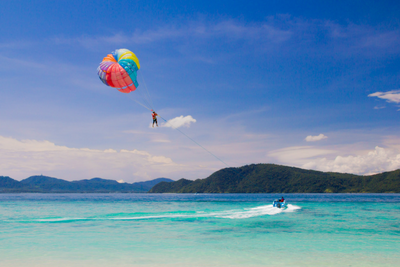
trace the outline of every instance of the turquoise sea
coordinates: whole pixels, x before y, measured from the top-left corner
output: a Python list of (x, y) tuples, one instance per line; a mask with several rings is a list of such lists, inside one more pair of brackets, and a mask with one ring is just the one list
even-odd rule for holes
[(283, 194), (290, 207), (284, 211), (272, 207), (271, 202), (282, 195), (274, 194), (0, 194), (0, 267), (36, 266), (225, 266), (400, 266), (400, 194)]

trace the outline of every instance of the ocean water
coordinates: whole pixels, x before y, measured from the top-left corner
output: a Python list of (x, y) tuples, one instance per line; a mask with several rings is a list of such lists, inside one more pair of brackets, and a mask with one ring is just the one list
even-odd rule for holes
[(271, 202), (282, 195), (272, 194), (0, 194), (0, 267), (36, 266), (183, 266), (400, 266), (400, 194), (283, 194), (288, 204), (288, 209), (282, 210), (272, 207)]

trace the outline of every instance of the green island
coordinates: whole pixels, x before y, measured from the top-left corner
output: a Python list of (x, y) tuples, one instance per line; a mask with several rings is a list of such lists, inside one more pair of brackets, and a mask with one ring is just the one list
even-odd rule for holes
[(61, 179), (40, 175), (38, 176), (32, 176), (21, 181), (15, 180), (7, 176), (0, 176), (0, 193), (146, 193), (155, 185), (160, 182), (172, 182), (173, 180), (166, 178), (159, 178), (149, 181), (132, 183), (118, 182), (114, 180), (96, 178), (73, 181), (68, 181)]
[(316, 171), (272, 164), (254, 164), (236, 168), (228, 168), (222, 169), (214, 173), (207, 178), (203, 179), (191, 180), (183, 179), (173, 182), (160, 182), (150, 189), (149, 193), (400, 193), (400, 169), (394, 171), (371, 175), (359, 176), (361, 175)]
[(158, 178), (150, 181), (131, 183), (120, 183), (114, 180), (96, 178), (74, 181), (68, 181), (46, 176), (32, 176), (21, 181), (15, 180), (7, 176), (0, 176), (0, 193), (108, 193), (214, 193), (400, 193), (400, 170), (365, 176), (350, 174), (316, 171), (273, 164), (253, 164), (245, 166), (232, 168), (225, 168), (215, 172), (205, 179), (190, 180), (182, 178), (176, 181), (166, 178)]

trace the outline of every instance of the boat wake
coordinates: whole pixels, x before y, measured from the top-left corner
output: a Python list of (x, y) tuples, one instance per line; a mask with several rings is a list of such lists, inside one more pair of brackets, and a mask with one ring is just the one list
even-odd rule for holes
[(143, 220), (170, 219), (179, 218), (183, 219), (188, 218), (194, 219), (199, 218), (216, 218), (239, 219), (243, 219), (262, 216), (269, 215), (276, 215), (282, 213), (294, 212), (295, 211), (301, 209), (299, 206), (288, 204), (286, 209), (277, 208), (272, 205), (265, 205), (253, 208), (237, 209), (233, 210), (210, 212), (206, 212), (202, 211), (190, 213), (180, 213), (168, 214), (142, 215), (144, 214), (139, 215), (131, 214), (127, 216), (117, 216), (93, 217), (81, 218), (77, 217), (49, 218), (36, 219), (26, 220), (19, 220), (17, 221), (22, 222), (29, 223), (27, 222), (46, 223), (63, 223), (81, 221), (113, 221)]
[(246, 209), (242, 211), (229, 211), (225, 212), (226, 214), (215, 215), (217, 217), (235, 219), (242, 219), (261, 216), (266, 215), (275, 215), (280, 213), (293, 212), (297, 210), (302, 209), (299, 206), (288, 204), (287, 209), (283, 209), (277, 208), (272, 205), (268, 205), (247, 209)]

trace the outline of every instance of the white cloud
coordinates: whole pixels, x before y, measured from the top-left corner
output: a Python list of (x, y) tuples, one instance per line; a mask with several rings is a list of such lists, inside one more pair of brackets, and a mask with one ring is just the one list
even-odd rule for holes
[(184, 117), (183, 118), (183, 115), (180, 116), (169, 120), (161, 127), (169, 127), (174, 129), (182, 127), (182, 126), (189, 127), (192, 122), (195, 123), (196, 121), (193, 117), (189, 115)]
[(276, 158), (281, 162), (283, 162), (292, 165), (300, 164), (306, 162), (303, 160), (307, 160), (310, 158), (335, 153), (336, 151), (335, 150), (315, 148), (311, 146), (297, 146), (293, 147), (290, 147), (272, 151), (268, 153), (268, 157), (269, 156)]
[(373, 108), (377, 110), (387, 108), (384, 106), (376, 106)]
[(175, 163), (171, 158), (160, 155), (153, 155), (147, 151), (133, 150), (127, 150), (123, 149), (119, 151), (112, 149), (103, 150), (87, 148), (72, 148), (57, 145), (49, 141), (25, 140), (21, 141), (13, 138), (0, 136), (0, 175), (10, 176), (15, 179), (22, 179), (35, 174), (42, 174), (68, 180), (73, 180), (86, 179), (96, 177), (133, 182), (161, 177), (167, 177), (183, 171), (194, 170), (193, 166), (188, 166)]
[(376, 146), (374, 150), (368, 152), (367, 154), (361, 155), (337, 156), (335, 159), (331, 160), (324, 158), (308, 162), (301, 167), (308, 169), (314, 169), (322, 171), (338, 172), (345, 173), (367, 174), (371, 174), (394, 170), (400, 168), (400, 152), (392, 149), (387, 149)]
[(371, 94), (368, 95), (368, 97), (377, 97), (385, 100), (390, 103), (400, 103), (400, 90), (391, 90), (393, 91), (383, 92), (378, 92)]
[(369, 174), (378, 173), (395, 170), (400, 168), (400, 146), (393, 145), (388, 148), (384, 148), (376, 146), (374, 150), (362, 151), (353, 152), (353, 155), (348, 155), (343, 156), (337, 154), (344, 154), (352, 148), (350, 147), (343, 147), (340, 151), (336, 150), (316, 148), (311, 146), (290, 147), (273, 151), (267, 154), (276, 159), (281, 163), (302, 168), (323, 171), (360, 174)]
[(309, 142), (313, 142), (322, 140), (328, 138), (328, 137), (323, 134), (319, 134), (318, 136), (312, 136), (310, 135), (305, 138), (306, 141)]
[(119, 33), (109, 36), (84, 36), (71, 38), (67, 38), (62, 36), (57, 36), (50, 39), (54, 44), (72, 44), (76, 43), (82, 45), (83, 47), (90, 48), (96, 45), (113, 44), (145, 44), (170, 40), (175, 40), (181, 38), (199, 38), (206, 39), (222, 37), (235, 40), (243, 39), (248, 40), (267, 40), (273, 43), (280, 43), (290, 39), (292, 33), (290, 30), (282, 29), (266, 23), (255, 25), (247, 25), (234, 20), (226, 20), (214, 23), (205, 23), (201, 21), (191, 21), (182, 26), (178, 26), (173, 24), (163, 25), (155, 29), (145, 30), (136, 29), (131, 33), (123, 34)]
[[(87, 48), (102, 47), (106, 44), (111, 45), (129, 45), (133, 44), (144, 45), (155, 43), (182, 40), (178, 43), (187, 43), (194, 39), (203, 45), (213, 40), (223, 40), (227, 42), (242, 41), (248, 45), (265, 51), (274, 48), (280, 48), (284, 45), (289, 45), (292, 50), (293, 43), (298, 47), (303, 46), (304, 51), (316, 46), (321, 49), (319, 42), (321, 35), (325, 35), (326, 41), (323, 46), (336, 53), (341, 53), (345, 55), (357, 53), (365, 53), (376, 56), (384, 54), (399, 53), (400, 30), (385, 30), (364, 25), (358, 25), (350, 22), (345, 25), (338, 24), (328, 20), (306, 20), (286, 15), (269, 16), (263, 22), (255, 23), (246, 23), (232, 19), (227, 19), (215, 21), (189, 20), (184, 23), (170, 23), (157, 26), (159, 27), (149, 29), (135, 28), (130, 32), (120, 32), (112, 35), (71, 37), (57, 36), (49, 40), (56, 44), (77, 44)], [(335, 49), (331, 50), (333, 44)]]

